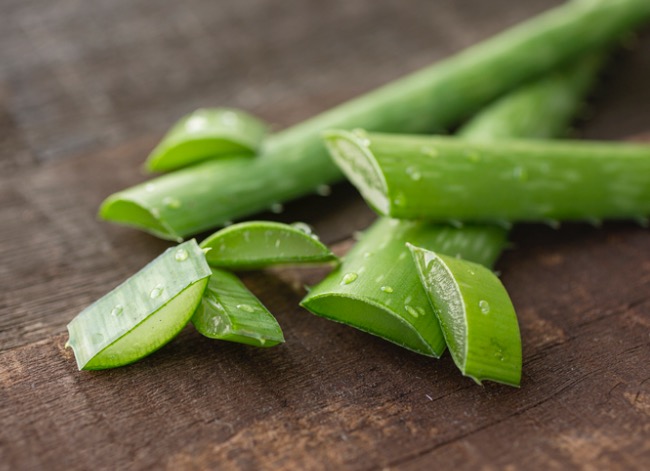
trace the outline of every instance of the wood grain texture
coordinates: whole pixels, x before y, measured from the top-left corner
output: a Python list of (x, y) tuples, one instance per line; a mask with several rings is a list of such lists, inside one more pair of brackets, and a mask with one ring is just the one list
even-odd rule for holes
[[(286, 269), (246, 274), (243, 279), (279, 319), (288, 343), (265, 351), (203, 338), (189, 327), (167, 347), (141, 362), (112, 372), (77, 372), (70, 350), (65, 350), (65, 325), (77, 312), (158, 255), (168, 244), (141, 233), (95, 220), (96, 207), (107, 194), (145, 179), (139, 170), (144, 157), (175, 118), (199, 106), (226, 105), (244, 107), (281, 128), (436, 60), (555, 4), (560, 1), (464, 0), (354, 1), (270, 0), (164, 3), (147, 0), (82, 1), (76, 0), (35, 1), (3, 0), (0, 4), (0, 456), (0, 470), (62, 469), (433, 469), (648, 469), (650, 463), (650, 234), (634, 224), (606, 224), (602, 229), (570, 224), (558, 230), (536, 225), (520, 226), (513, 234), (515, 249), (505, 253), (498, 267), (520, 316), (524, 348), (524, 377), (520, 391), (490, 383), (481, 388), (459, 375), (448, 355), (437, 361), (415, 355), (379, 339), (311, 315), (296, 306), (307, 284), (316, 283), (324, 274), (321, 269)], [(625, 41), (634, 48), (618, 53), (577, 132), (580, 137), (616, 139), (650, 132), (650, 30)], [(353, 244), (351, 233), (368, 225), (374, 217), (349, 185), (340, 184), (329, 197), (314, 196), (287, 205), (283, 215), (263, 214), (259, 218), (308, 221), (341, 254)]]

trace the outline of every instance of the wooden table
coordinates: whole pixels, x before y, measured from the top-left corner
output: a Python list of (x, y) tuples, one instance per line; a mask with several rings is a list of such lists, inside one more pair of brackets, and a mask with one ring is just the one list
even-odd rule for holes
[[(413, 354), (365, 333), (315, 317), (298, 307), (304, 284), (316, 282), (323, 272), (290, 270), (248, 274), (243, 279), (277, 317), (285, 331), (286, 345), (267, 350), (208, 340), (189, 328), (164, 349), (137, 364), (112, 371), (78, 372), (66, 343), (65, 325), (76, 313), (151, 260), (169, 244), (139, 232), (96, 220), (96, 209), (104, 196), (144, 179), (139, 170), (145, 156), (176, 118), (197, 107), (226, 105), (245, 108), (281, 128), (441, 58), (560, 2), (552, 0), (297, 1), (250, 0), (162, 2), (147, 0), (75, 1), (71, 0), (1, 0), (0, 17), (0, 469), (360, 469), (650, 469), (650, 233), (634, 224), (568, 225), (559, 230), (536, 225), (518, 227), (512, 236), (516, 249), (505, 253), (498, 266), (520, 316), (524, 348), (524, 372), (521, 390), (490, 384), (480, 387), (459, 374), (448, 355), (438, 361)], [(645, 30), (614, 60), (579, 127), (578, 136), (618, 140), (650, 131), (650, 31)], [(342, 253), (350, 245), (351, 233), (368, 225), (374, 217), (348, 185), (339, 185), (329, 198), (313, 196), (288, 205), (281, 221), (305, 220)]]

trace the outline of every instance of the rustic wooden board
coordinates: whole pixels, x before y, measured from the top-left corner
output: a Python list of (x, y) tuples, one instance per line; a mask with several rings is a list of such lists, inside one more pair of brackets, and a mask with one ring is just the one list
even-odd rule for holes
[[(519, 311), (524, 345), (524, 376), (521, 390), (490, 384), (480, 388), (458, 374), (448, 355), (438, 361), (418, 356), (361, 332), (315, 317), (297, 307), (304, 285), (317, 282), (323, 270), (285, 270), (246, 274), (245, 281), (280, 319), (288, 343), (266, 351), (204, 339), (189, 327), (167, 347), (136, 365), (114, 371), (78, 373), (70, 351), (65, 351), (65, 325), (77, 312), (149, 261), (169, 244), (137, 232), (95, 220), (96, 208), (105, 195), (146, 178), (138, 172), (143, 157), (175, 118), (197, 106), (226, 105), (243, 107), (282, 127), (444, 56), (553, 5), (559, 1), (469, 0), (350, 1), (193, 1), (161, 4), (152, 0), (118, 0), (103, 2), (3, 0), (0, 6), (0, 458), (0, 469), (376, 469), (648, 469), (650, 458), (650, 234), (634, 224), (606, 224), (602, 229), (570, 224), (557, 231), (538, 224), (518, 227), (512, 237), (516, 248), (503, 255), (498, 267)], [(592, 101), (592, 111), (577, 131), (583, 137), (617, 139), (650, 131), (650, 31), (644, 32), (616, 59)], [(369, 224), (374, 217), (348, 185), (335, 186), (332, 197), (315, 196), (290, 204), (279, 219), (308, 221), (341, 254), (352, 245), (351, 234)]]

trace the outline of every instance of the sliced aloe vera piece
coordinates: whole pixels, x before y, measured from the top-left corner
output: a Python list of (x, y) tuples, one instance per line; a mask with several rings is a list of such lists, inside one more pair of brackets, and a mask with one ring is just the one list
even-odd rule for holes
[(206, 254), (209, 265), (217, 267), (235, 269), (260, 269), (271, 265), (286, 264), (318, 263), (336, 260), (336, 256), (322, 243), (305, 223), (296, 223), (292, 225), (266, 221), (251, 221), (228, 226), (209, 237), (200, 245), (205, 249), (212, 249)]
[(197, 330), (206, 337), (251, 345), (261, 347), (270, 347), (284, 342), (282, 331), (276, 319), (266, 308), (245, 286), (237, 277), (229, 272), (213, 268), (211, 277), (201, 302), (192, 318), (192, 322)]
[(265, 124), (256, 118), (240, 110), (221, 108), (199, 109), (179, 120), (171, 129), (155, 149), (150, 154), (146, 163), (147, 168), (152, 171), (168, 171), (183, 167), (211, 158), (227, 155), (253, 155), (258, 152), (267, 134), (267, 128)]
[(483, 379), (518, 387), (521, 379), (522, 357), (521, 339), (515, 310), (505, 288), (493, 272), (481, 265), (464, 260), (446, 256), (415, 246), (407, 244), (410, 249), (423, 285), (440, 323), (444, 337), (454, 361), (463, 374), (470, 377), (480, 384)]
[(301, 305), (316, 315), (351, 326), (377, 336), (420, 354), (438, 357), (444, 352), (445, 344), (442, 332), (413, 265), (406, 242), (453, 254), (460, 253), (465, 257), (480, 263), (492, 264), (500, 252), (505, 242), (505, 230), (499, 227), (483, 226), (467, 226), (459, 228), (420, 221), (400, 221), (381, 217), (363, 235), (361, 239), (344, 257), (341, 265), (313, 288), (302, 301)]
[(194, 239), (166, 251), (129, 279), (81, 312), (68, 324), (69, 340), (67, 345), (73, 349), (79, 369), (93, 370), (111, 368), (126, 365), (142, 358), (168, 343), (187, 324), (200, 301), (211, 273), (203, 252)]

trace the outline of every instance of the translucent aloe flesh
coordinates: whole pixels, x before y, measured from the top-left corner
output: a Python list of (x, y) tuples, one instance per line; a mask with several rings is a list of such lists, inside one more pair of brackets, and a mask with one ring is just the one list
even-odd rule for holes
[(398, 218), (444, 221), (453, 218), (471, 221), (497, 221), (587, 220), (641, 218), (650, 214), (650, 146), (607, 142), (522, 140), (471, 140), (442, 136), (416, 136), (377, 134), (357, 134), (344, 131), (327, 132), (326, 140), (333, 157), (373, 207), (382, 215)]
[(467, 226), (460, 228), (423, 222), (403, 221), (381, 218), (370, 228), (344, 258), (340, 266), (314, 287), (302, 301), (301, 305), (316, 315), (347, 324), (424, 355), (439, 357), (446, 347), (441, 330), (422, 286), (405, 243), (409, 242), (434, 250), (454, 254), (458, 253), (471, 260), (490, 266), (499, 255), (505, 242), (505, 230), (499, 227)]
[(515, 310), (504, 286), (493, 272), (481, 265), (464, 260), (446, 256), (421, 248), (409, 245), (419, 276), (440, 323), (446, 343), (456, 364), (464, 375), (471, 377), (480, 384), (482, 380), (490, 380), (518, 387), (521, 377), (522, 355), (520, 334)]
[(152, 171), (168, 171), (187, 166), (208, 159), (228, 155), (254, 155), (259, 151), (266, 136), (267, 130), (266, 125), (256, 118), (242, 111), (224, 108), (212, 108), (210, 109), (199, 109), (179, 120), (150, 154), (146, 163), (147, 168)]
[(284, 342), (282, 331), (274, 316), (265, 307), (245, 286), (236, 276), (226, 271), (213, 268), (211, 277), (200, 304), (192, 317), (192, 322), (195, 328), (203, 335), (210, 338), (236, 342), (261, 347), (270, 347)]
[(99, 211), (104, 219), (137, 227), (163, 238), (177, 240), (267, 208), (273, 204), (292, 199), (314, 191), (318, 186), (339, 180), (343, 176), (330, 160), (320, 139), (320, 134), (324, 129), (361, 127), (373, 131), (421, 133), (439, 131), (458, 122), (500, 95), (523, 82), (548, 71), (586, 51), (604, 46), (650, 17), (650, 3), (646, 0), (594, 0), (569, 2), (444, 61), (422, 70), (270, 137), (258, 157), (251, 159), (242, 157), (208, 162), (180, 170), (110, 196)]
[[(380, 218), (344, 258), (341, 266), (310, 291), (301, 304), (315, 314), (356, 327), (418, 352), (438, 357), (443, 352), (442, 333), (432, 322), (424, 324), (425, 329), (422, 335), (414, 330), (421, 325), (398, 321), (404, 316), (404, 302), (409, 295), (425, 313), (429, 321), (435, 317), (421, 285), (405, 245), (409, 242), (427, 249), (456, 256), (489, 266), (498, 258), (506, 238), (506, 229), (491, 225), (469, 226), (457, 228), (429, 223)], [(501, 136), (551, 135), (563, 131), (582, 103), (583, 98), (593, 81), (600, 62), (597, 58), (587, 58), (566, 69), (557, 72), (511, 93), (484, 110), (459, 131), (466, 139), (478, 135), (484, 140), (496, 126)], [(374, 283), (370, 275), (345, 284), (344, 277), (348, 282), (362, 269), (367, 273), (376, 273)], [(400, 301), (389, 301), (395, 293)], [(389, 319), (381, 324), (375, 319)], [(429, 337), (428, 344), (422, 337)]]
[(129, 279), (81, 312), (68, 324), (69, 340), (67, 345), (73, 348), (79, 369), (93, 370), (117, 367), (131, 363), (153, 352), (174, 338), (189, 321), (200, 301), (211, 273), (203, 252), (193, 239), (178, 246), (169, 249)]
[(336, 256), (313, 234), (310, 227), (303, 223), (297, 223), (290, 225), (267, 221), (252, 221), (232, 225), (217, 232), (202, 242), (201, 247), (209, 250), (206, 255), (209, 265), (216, 267), (235, 269), (261, 269), (272, 265), (289, 264), (322, 263), (336, 260)]

